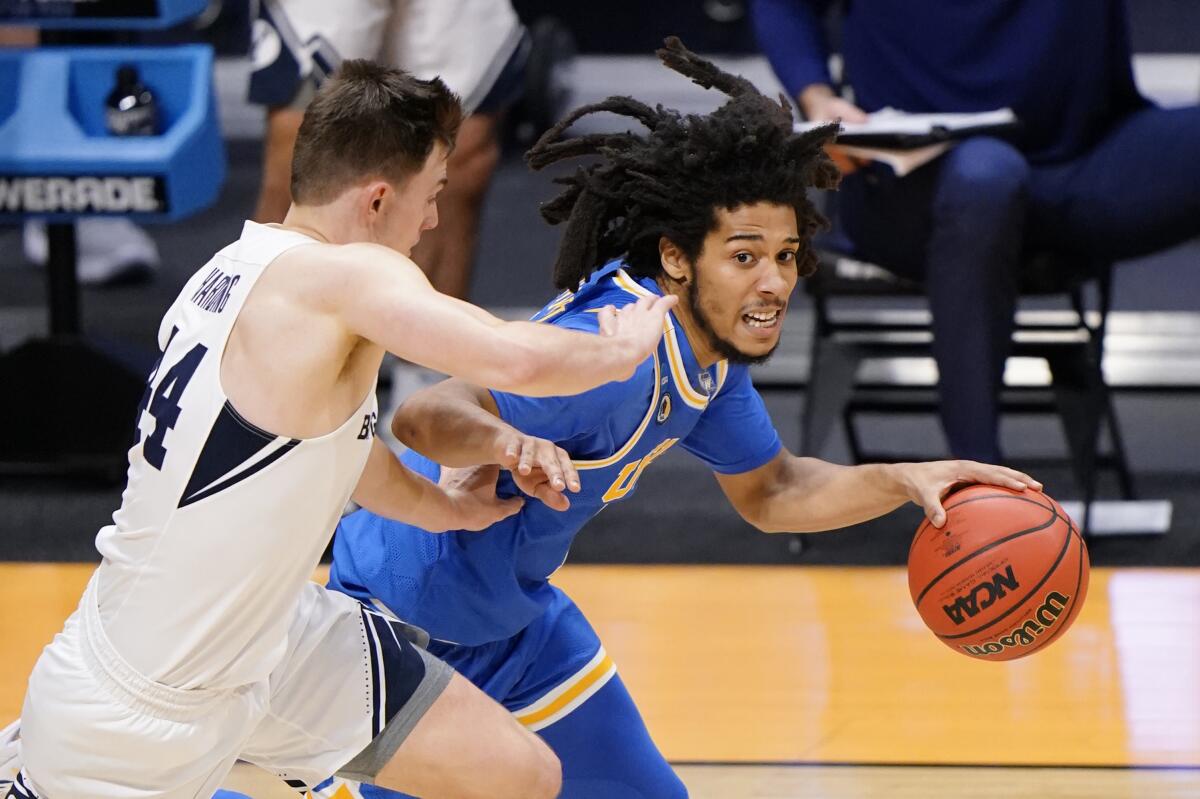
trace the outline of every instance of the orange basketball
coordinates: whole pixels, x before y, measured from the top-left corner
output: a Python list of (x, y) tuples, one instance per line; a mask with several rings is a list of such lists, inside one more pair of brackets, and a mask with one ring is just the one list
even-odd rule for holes
[(1057, 502), (1038, 490), (1016, 491), (994, 486), (973, 485), (951, 493), (942, 503), (948, 513), (945, 525), (940, 530), (925, 520), (917, 530), (908, 558), (908, 577), (911, 596), (920, 616), (937, 637), (954, 650), (979, 659), (998, 661), (1025, 657), (1059, 639), (1075, 619), (1086, 597), (1090, 563), (1083, 538)]

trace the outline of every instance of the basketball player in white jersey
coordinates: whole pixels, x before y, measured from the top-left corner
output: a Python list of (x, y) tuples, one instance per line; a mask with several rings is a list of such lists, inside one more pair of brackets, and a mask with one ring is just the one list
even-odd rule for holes
[[(628, 377), (656, 346), (670, 302), (644, 303), (625, 313), (603, 312), (602, 337), (524, 323), (504, 323), (465, 303), (437, 294), (405, 254), (437, 220), (436, 198), (461, 114), (457, 98), (438, 80), (424, 81), (367, 62), (351, 61), (316, 97), (299, 132), (292, 179), (295, 202), (281, 227), (247, 223), (241, 236), (192, 277), (164, 317), (158, 338), (163, 352), (143, 395), (122, 506), (96, 539), (103, 559), (66, 627), (44, 651), (29, 680), (20, 729), (21, 772), (8, 795), (55, 798), (210, 797), (238, 758), (276, 773), (301, 790), (335, 772), (420, 796), (552, 797), (559, 791), (558, 763), (549, 749), (467, 681), (408, 641), (405, 625), (308, 581), (347, 500), (426, 529), (481, 528), (517, 511), (520, 500), (497, 501), (493, 482), (439, 487), (407, 471), (376, 438), (375, 378), (385, 348), (406, 359), (504, 391), (546, 395), (569, 394)], [(557, 369), (583, 360), (591, 369)]]

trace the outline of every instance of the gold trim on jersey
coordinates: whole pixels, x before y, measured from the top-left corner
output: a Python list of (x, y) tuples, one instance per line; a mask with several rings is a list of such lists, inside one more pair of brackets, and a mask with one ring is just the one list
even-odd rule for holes
[[(654, 363), (654, 392), (645, 415), (641, 422), (628, 441), (617, 452), (606, 458), (598, 460), (572, 460), (573, 464), (577, 470), (588, 470), (605, 468), (619, 462), (630, 452), (640, 439), (657, 411), (662, 385), (661, 366), (658, 355), (656, 351), (653, 355)], [(618, 286), (630, 293), (639, 294), (649, 292), (629, 279), (622, 270), (618, 270), (618, 275), (624, 275), (631, 285), (618, 284)], [(598, 313), (600, 309), (590, 309)]]
[(532, 317), (532, 321), (540, 323), (544, 323), (550, 320), (564, 311), (574, 298), (574, 293), (570, 291), (564, 291), (559, 295), (548, 305)]
[[(668, 438), (661, 442), (644, 457), (626, 464), (612, 484), (601, 498), (606, 504), (623, 498), (635, 487), (643, 471), (679, 440), (678, 438)], [(668, 394), (663, 398), (669, 398)]]
[(645, 415), (638, 427), (627, 442), (617, 452), (606, 458), (599, 460), (572, 460), (573, 464), (577, 470), (588, 470), (605, 468), (619, 462), (633, 449), (657, 412), (662, 382), (660, 361), (657, 353), (654, 353), (654, 392)]
[(513, 713), (516, 720), (532, 731), (540, 730), (562, 719), (582, 704), (608, 682), (616, 672), (616, 665), (601, 646), (595, 656), (582, 668), (532, 704)]
[[(669, 315), (664, 320), (664, 339), (667, 345), (668, 365), (681, 399), (693, 409), (704, 410), (711, 398), (694, 388), (687, 374), (676, 328)], [(633, 280), (623, 269), (617, 271), (613, 277), (614, 282), (622, 289), (640, 296), (658, 296)], [(718, 361), (718, 391), (728, 367), (726, 360)]]

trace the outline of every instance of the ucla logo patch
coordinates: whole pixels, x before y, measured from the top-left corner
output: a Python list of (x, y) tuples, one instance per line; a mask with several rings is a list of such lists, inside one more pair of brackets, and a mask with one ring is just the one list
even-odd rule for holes
[(664, 394), (659, 404), (658, 411), (656, 417), (656, 422), (660, 424), (664, 423), (670, 415), (672, 407), (670, 394)]

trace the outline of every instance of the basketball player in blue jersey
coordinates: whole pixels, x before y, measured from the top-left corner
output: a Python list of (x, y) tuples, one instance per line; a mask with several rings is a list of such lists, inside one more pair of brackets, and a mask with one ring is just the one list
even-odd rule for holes
[[(413, 450), (403, 457), (408, 466), (434, 480), (481, 461), (503, 465), (499, 496), (528, 498), (520, 511), (483, 532), (432, 533), (361, 511), (343, 519), (337, 532), (330, 585), (428, 633), (429, 648), (543, 737), (563, 763), (563, 798), (610, 799), (682, 797), (687, 791), (654, 745), (611, 659), (576, 605), (549, 581), (582, 526), (609, 503), (628, 498), (651, 463), (676, 444), (707, 463), (740, 515), (764, 531), (819, 531), (856, 524), (914, 500), (938, 526), (945, 521), (940, 498), (958, 482), (987, 482), (1020, 490), (1040, 484), (1018, 471), (965, 461), (844, 467), (786, 452), (749, 377), (747, 365), (764, 360), (776, 348), (792, 289), (815, 265), (809, 238), (824, 221), (806, 198), (806, 188), (832, 188), (838, 176), (821, 148), (833, 135), (832, 127), (794, 135), (790, 111), (670, 40), (659, 55), (670, 68), (731, 97), (709, 116), (687, 116), (620, 97), (579, 109), (545, 135), (528, 155), (535, 169), (574, 155), (594, 158), (568, 180), (566, 191), (542, 209), (548, 221), (567, 223), (554, 274), (562, 293), (538, 314), (537, 321), (564, 329), (597, 332), (599, 309), (661, 296), (679, 297), (656, 350), (631, 377), (573, 397), (530, 398), (450, 380), (413, 396), (396, 414), (392, 430)], [(575, 120), (601, 110), (636, 118), (649, 132), (561, 138)], [(394, 797), (390, 792), (335, 780), (317, 789), (321, 797)]]

